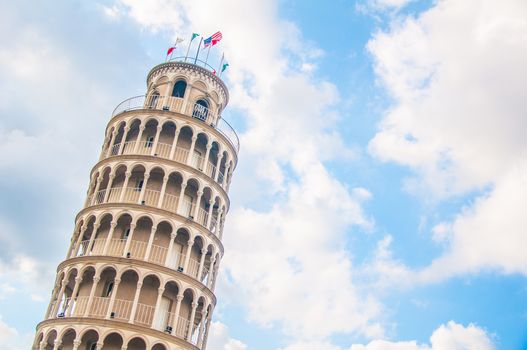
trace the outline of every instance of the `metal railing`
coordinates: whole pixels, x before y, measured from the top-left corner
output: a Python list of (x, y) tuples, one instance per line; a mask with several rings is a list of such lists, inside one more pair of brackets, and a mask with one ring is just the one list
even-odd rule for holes
[(238, 153), (239, 150), (239, 139), (234, 129), (227, 121), (220, 116), (215, 115), (206, 107), (197, 103), (191, 104), (184, 111), (183, 99), (178, 97), (153, 95), (140, 95), (125, 100), (118, 105), (112, 113), (112, 118), (117, 115), (132, 110), (149, 109), (153, 109), (177, 112), (191, 116), (205, 123), (218, 130), (231, 144)]

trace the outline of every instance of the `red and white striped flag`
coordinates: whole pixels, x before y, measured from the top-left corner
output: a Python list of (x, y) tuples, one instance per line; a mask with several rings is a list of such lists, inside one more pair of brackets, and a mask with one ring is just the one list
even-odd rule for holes
[(207, 47), (216, 45), (222, 38), (222, 33), (219, 31), (213, 34), (213, 35), (203, 41), (204, 43), (204, 48), (208, 48)]

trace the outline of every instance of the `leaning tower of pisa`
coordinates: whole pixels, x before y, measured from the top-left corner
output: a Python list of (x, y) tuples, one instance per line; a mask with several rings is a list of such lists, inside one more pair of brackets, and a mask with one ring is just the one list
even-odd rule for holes
[(178, 58), (156, 66), (148, 73), (146, 95), (129, 98), (116, 107), (107, 126), (100, 158), (91, 171), (86, 203), (75, 219), (75, 227), (65, 260), (58, 266), (56, 280), (45, 319), (38, 324), (33, 349), (58, 350), (150, 350), (205, 349), (213, 311), (216, 304), (214, 290), (219, 265), (223, 254), (222, 237), (224, 220), (229, 208), (228, 188), (236, 165), (239, 144), (237, 135), (221, 115), (229, 99), (228, 89), (211, 67), (202, 62)]

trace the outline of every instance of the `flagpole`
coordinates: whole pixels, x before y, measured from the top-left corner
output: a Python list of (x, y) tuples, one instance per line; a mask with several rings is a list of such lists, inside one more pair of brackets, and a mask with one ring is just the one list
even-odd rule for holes
[(193, 39), (192, 37), (189, 43), (185, 57), (185, 63), (187, 60), (188, 56), (191, 46)]
[(172, 51), (170, 55), (169, 61), (171, 60), (173, 56), (173, 52), (175, 51), (177, 44), (178, 36), (174, 45), (174, 49)]
[(194, 62), (194, 64), (196, 64), (198, 57), (202, 41), (203, 41), (203, 38), (201, 38), (200, 41), (196, 55)]
[(212, 44), (208, 47), (210, 48), (208, 49), (206, 58), (205, 63), (205, 67), (207, 64), (209, 55), (210, 51), (210, 50), (213, 45)]
[(219, 77), (221, 77), (222, 69), (221, 71), (224, 59), (224, 53), (222, 53), (222, 57), (220, 63), (218, 71), (219, 71)]

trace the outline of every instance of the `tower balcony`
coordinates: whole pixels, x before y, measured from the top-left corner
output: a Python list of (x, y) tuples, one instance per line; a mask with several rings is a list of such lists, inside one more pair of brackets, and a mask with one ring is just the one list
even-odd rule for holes
[(206, 124), (218, 131), (221, 135), (227, 139), (237, 153), (239, 150), (239, 140), (238, 136), (231, 125), (223, 118), (219, 115), (214, 113), (208, 108), (198, 102), (185, 104), (185, 99), (179, 97), (154, 95), (151, 95), (144, 95), (132, 97), (120, 103), (114, 110), (112, 114), (112, 118), (122, 113), (137, 110), (157, 110), (174, 112), (189, 116)]
[(182, 164), (190, 166), (195, 169), (206, 174), (211, 179), (217, 182), (223, 189), (228, 190), (227, 176), (225, 174), (225, 169), (220, 169), (209, 159), (194, 153), (190, 155), (189, 149), (182, 147), (178, 147), (171, 144), (159, 142), (155, 144), (152, 141), (129, 141), (116, 143), (109, 149), (102, 153), (100, 160), (110, 157), (125, 155), (135, 155), (152, 156), (175, 161)]
[(209, 206), (210, 210), (208, 211), (201, 206), (197, 206), (195, 202), (191, 201), (192, 197), (183, 197), (156, 190), (139, 187), (111, 187), (113, 188), (100, 190), (88, 196), (86, 203), (86, 207), (110, 203), (116, 203), (135, 204), (148, 207), (162, 209), (181, 216), (186, 219), (194, 221), (215, 235), (221, 238), (223, 220), (221, 220), (222, 213), (217, 210), (214, 210), (214, 206)]
[(81, 241), (77, 251), (73, 252), (70, 258), (89, 256), (104, 256), (121, 257), (149, 262), (161, 266), (186, 274), (211, 289), (213, 278), (213, 274), (206, 265), (205, 261), (201, 262), (198, 260), (183, 253), (175, 252), (167, 247), (154, 244), (149, 245), (148, 242), (131, 239), (127, 246), (127, 239), (114, 238), (110, 239), (104, 238), (97, 238), (92, 241), (88, 240)]
[[(141, 303), (137, 303), (136, 310), (132, 319), (133, 300), (127, 300), (115, 298), (111, 307), (112, 297), (92, 297), (91, 305), (89, 305), (89, 296), (80, 296), (76, 298), (65, 298), (59, 301), (57, 306), (57, 301), (51, 302), (50, 312), (47, 316), (47, 319), (76, 317), (75, 318), (84, 317), (102, 319), (109, 319), (117, 321), (131, 323), (145, 327), (149, 327), (156, 330), (170, 334), (182, 339), (186, 340), (189, 333), (190, 321), (182, 316), (177, 316), (172, 312), (161, 310), (157, 312), (154, 306)], [(197, 333), (192, 331), (189, 341), (194, 345), (197, 345)]]

